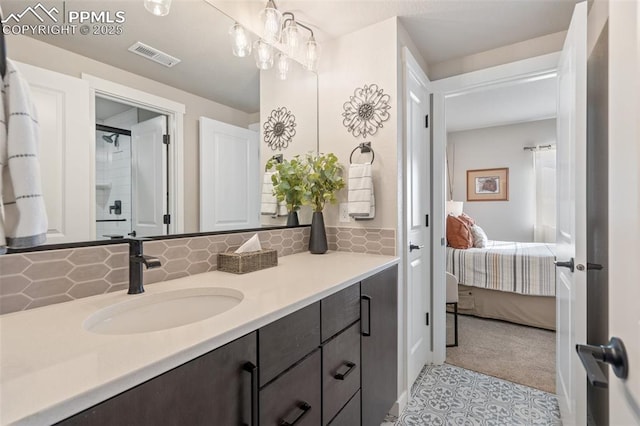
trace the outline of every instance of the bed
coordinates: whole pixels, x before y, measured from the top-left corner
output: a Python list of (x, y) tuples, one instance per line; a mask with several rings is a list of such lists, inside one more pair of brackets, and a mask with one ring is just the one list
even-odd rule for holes
[(489, 241), (485, 248), (456, 249), (447, 246), (446, 270), (459, 278), (459, 312), (487, 318), (493, 318), (546, 329), (555, 330), (555, 244), (494, 241)]

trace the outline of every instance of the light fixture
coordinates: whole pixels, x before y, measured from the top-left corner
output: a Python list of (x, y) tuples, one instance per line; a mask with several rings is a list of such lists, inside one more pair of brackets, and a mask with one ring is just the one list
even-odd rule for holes
[(256, 61), (256, 65), (259, 69), (263, 70), (267, 70), (272, 68), (274, 61), (273, 46), (260, 39), (254, 43), (254, 56)]
[(244, 27), (237, 23), (236, 23), (230, 28), (229, 32), (232, 42), (232, 49), (234, 56), (241, 57), (245, 57), (251, 54), (252, 47), (252, 43), (249, 35)]
[(304, 66), (307, 70), (313, 71), (317, 71), (318, 64), (319, 60), (319, 47), (312, 33), (311, 38), (307, 41), (306, 46)]
[[(317, 71), (320, 50), (312, 29), (296, 20), (294, 14), (290, 12), (283, 13), (278, 10), (274, 0), (268, 0), (266, 7), (259, 13), (262, 24), (262, 31), (261, 38), (253, 44), (253, 52), (258, 68), (264, 70), (270, 69), (274, 63), (274, 50), (275, 46), (284, 51), (284, 55), (278, 55), (277, 61), (279, 76), (283, 80), (287, 78), (290, 65), (290, 60), (302, 55), (302, 63), (304, 68), (311, 71)], [(244, 57), (251, 54), (251, 43), (249, 33), (246, 29), (236, 22), (229, 30), (231, 38), (233, 54), (239, 57)], [(305, 42), (301, 28), (306, 30), (310, 33), (309, 37)], [(150, 1), (161, 1), (159, 0), (146, 0)], [(278, 46), (279, 42), (284, 46)], [(302, 46), (304, 51), (300, 52)]]
[(282, 42), (285, 46), (287, 53), (290, 57), (295, 57), (295, 56), (300, 48), (301, 40), (302, 35), (296, 22), (291, 18), (287, 18), (284, 23), (284, 28), (282, 32)]
[(165, 16), (169, 13), (172, 0), (144, 0), (144, 6), (148, 11), (157, 16)]
[(260, 18), (263, 30), (262, 38), (267, 42), (272, 44), (280, 41), (280, 37), (282, 28), (282, 21), (283, 15), (277, 8), (273, 0), (269, 0), (265, 8), (260, 13)]
[(287, 55), (281, 52), (277, 54), (277, 63), (278, 75), (281, 81), (282, 80), (286, 80), (288, 75), (289, 67), (289, 59)]

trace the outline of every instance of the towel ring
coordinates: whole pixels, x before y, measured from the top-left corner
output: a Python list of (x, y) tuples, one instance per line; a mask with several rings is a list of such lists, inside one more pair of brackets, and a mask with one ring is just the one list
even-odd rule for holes
[(349, 160), (350, 164), (353, 164), (352, 158), (354, 153), (355, 153), (359, 148), (361, 153), (366, 153), (370, 152), (372, 155), (371, 164), (373, 164), (375, 158), (375, 154), (372, 148), (371, 147), (371, 142), (362, 142), (364, 143), (360, 143), (357, 147), (353, 149), (350, 155), (350, 159)]

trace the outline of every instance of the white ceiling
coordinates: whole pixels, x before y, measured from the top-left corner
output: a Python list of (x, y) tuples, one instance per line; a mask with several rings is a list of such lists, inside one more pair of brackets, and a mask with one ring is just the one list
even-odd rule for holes
[[(66, 10), (126, 10), (126, 20), (121, 36), (60, 36), (38, 37), (47, 42), (98, 60), (247, 112), (257, 112), (259, 107), (259, 75), (251, 58), (234, 58), (230, 52), (228, 29), (233, 21), (213, 8), (212, 4), (244, 24), (256, 21), (257, 13), (265, 4), (265, 0), (173, 0), (170, 15), (158, 18), (145, 11), (142, 0), (66, 0)], [(427, 63), (432, 64), (488, 50), (567, 29), (575, 0), (299, 0), (275, 0), (280, 9), (294, 12), (298, 20), (312, 26), (320, 43), (398, 15)], [(173, 68), (165, 68), (125, 50), (136, 41), (140, 41), (181, 59), (181, 63)], [(27, 3), (23, 0), (2, 0), (4, 15), (22, 11)], [(55, 5), (61, 9), (62, 1), (41, 0), (44, 5)]]
[(553, 118), (556, 117), (557, 79), (554, 77), (501, 85), (474, 91), (446, 99), (446, 115), (447, 131), (450, 132), (489, 127)]

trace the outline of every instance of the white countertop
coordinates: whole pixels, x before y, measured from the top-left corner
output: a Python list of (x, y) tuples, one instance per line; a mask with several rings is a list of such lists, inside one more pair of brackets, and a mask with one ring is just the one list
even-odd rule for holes
[(148, 285), (145, 295), (183, 288), (208, 287), (227, 287), (241, 291), (244, 295), (242, 302), (227, 312), (198, 322), (166, 330), (130, 335), (99, 335), (84, 330), (82, 324), (87, 317), (101, 308), (142, 295), (128, 295), (122, 291), (0, 316), (0, 424), (41, 425), (54, 423), (212, 350), (397, 263), (397, 257), (341, 252), (329, 252), (323, 255), (299, 254), (279, 258), (279, 266), (243, 275), (238, 275), (216, 271)]

